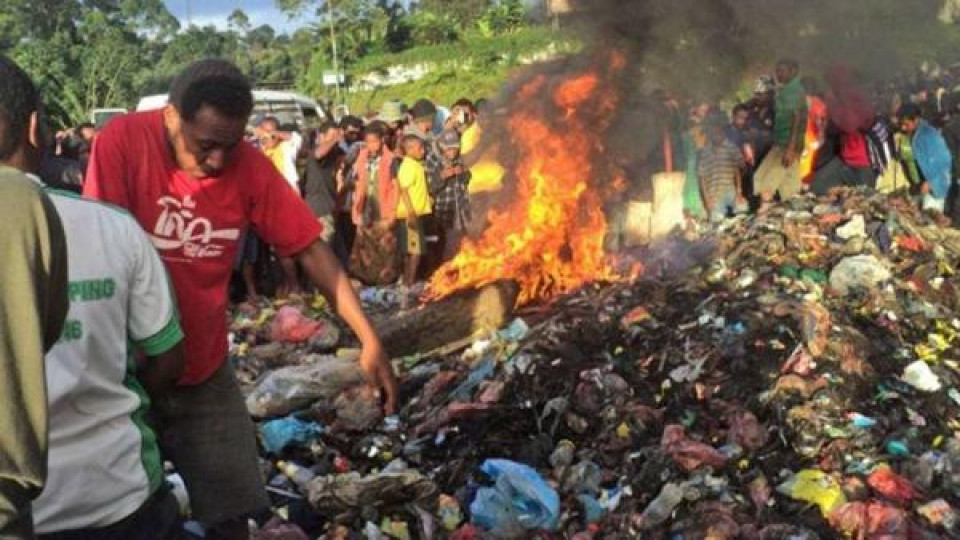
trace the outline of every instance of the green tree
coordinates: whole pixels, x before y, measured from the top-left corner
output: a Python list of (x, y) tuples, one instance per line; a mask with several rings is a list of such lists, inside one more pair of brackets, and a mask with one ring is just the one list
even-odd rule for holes
[(447, 17), (461, 30), (474, 26), (480, 18), (495, 2), (488, 0), (422, 0), (415, 5), (417, 9), (434, 13), (442, 17)]
[(165, 7), (162, 0), (25, 0), (0, 0), (0, 27), (3, 31), (0, 46), (30, 72), (46, 98), (49, 116), (56, 126), (68, 125), (86, 117), (90, 109), (105, 106), (129, 105), (135, 99), (140, 73), (148, 69), (150, 59), (156, 54), (156, 44), (161, 44), (176, 32), (178, 23)]
[(233, 11), (228, 17), (228, 23), (231, 29), (241, 34), (245, 34), (251, 29), (251, 23), (248, 15), (243, 10), (238, 8)]
[(527, 24), (528, 12), (523, 0), (501, 0), (494, 5), (489, 7), (478, 20), (477, 25), (483, 35), (489, 36), (507, 33), (515, 31)]

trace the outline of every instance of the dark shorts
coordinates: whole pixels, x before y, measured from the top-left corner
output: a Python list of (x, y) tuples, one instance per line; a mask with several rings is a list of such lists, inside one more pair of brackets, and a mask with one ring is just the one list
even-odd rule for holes
[(65, 531), (37, 536), (39, 540), (185, 540), (187, 536), (183, 529), (177, 500), (165, 486), (152, 496), (135, 512), (125, 519), (115, 524), (102, 528)]
[(208, 528), (236, 519), (248, 517), (270, 506), (259, 467), (255, 430), (233, 370), (228, 361), (207, 380), (199, 385), (179, 387), (154, 405), (155, 422), (163, 455), (172, 462), (184, 480), (190, 499), (192, 517)]
[(251, 231), (247, 231), (242, 238), (235, 260), (235, 266), (238, 270), (242, 267), (243, 263), (248, 262), (252, 264), (256, 263), (259, 257), (260, 241), (256, 235)]
[(402, 219), (397, 221), (396, 227), (396, 231), (398, 246), (398, 250), (401, 255), (423, 255), (425, 252), (425, 233), (426, 219), (422, 216), (414, 220), (407, 221)]

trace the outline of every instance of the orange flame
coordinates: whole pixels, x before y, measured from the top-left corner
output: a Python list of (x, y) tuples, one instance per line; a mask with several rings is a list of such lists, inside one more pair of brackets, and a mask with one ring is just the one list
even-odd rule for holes
[[(463, 288), (481, 286), (500, 279), (512, 279), (520, 284), (519, 305), (571, 291), (589, 281), (613, 279), (614, 275), (603, 250), (606, 225), (599, 189), (589, 188), (595, 172), (590, 160), (602, 151), (596, 136), (611, 117), (617, 105), (616, 96), (597, 73), (589, 72), (566, 79), (550, 88), (544, 76), (535, 77), (520, 88), (514, 99), (514, 113), (509, 121), (513, 149), (520, 157), (516, 169), (516, 191), (506, 209), (490, 212), (488, 228), (480, 240), (466, 240), (458, 256), (438, 270), (428, 288), (427, 297), (433, 299), (443, 297)], [(616, 71), (624, 66), (615, 55), (608, 65)], [(550, 92), (551, 102), (545, 109), (542, 104), (544, 92)], [(550, 123), (546, 116), (561, 118)]]

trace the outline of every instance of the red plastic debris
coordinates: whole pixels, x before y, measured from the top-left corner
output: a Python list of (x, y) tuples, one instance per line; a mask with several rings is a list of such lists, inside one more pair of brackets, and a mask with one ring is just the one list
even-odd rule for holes
[(911, 236), (898, 235), (895, 239), (897, 246), (908, 251), (921, 252), (925, 250), (925, 246), (921, 239)]
[(692, 471), (703, 465), (707, 465), (717, 468), (723, 467), (726, 463), (726, 457), (714, 448), (708, 445), (687, 438), (684, 429), (681, 425), (672, 424), (665, 427), (661, 442), (663, 447), (673, 460), (685, 471)]
[(867, 483), (871, 488), (891, 501), (902, 503), (906, 503), (913, 499), (919, 497), (920, 493), (909, 481), (895, 473), (889, 466), (880, 466), (867, 478)]
[(881, 539), (908, 538), (909, 530), (909, 524), (904, 510), (875, 501), (869, 502), (853, 502), (842, 505), (832, 512), (829, 517), (829, 521), (832, 526), (849, 537), (861, 539)]
[(290, 306), (283, 306), (277, 313), (271, 327), (271, 339), (277, 342), (300, 343), (307, 341), (321, 328), (322, 323), (305, 317), (297, 308)]

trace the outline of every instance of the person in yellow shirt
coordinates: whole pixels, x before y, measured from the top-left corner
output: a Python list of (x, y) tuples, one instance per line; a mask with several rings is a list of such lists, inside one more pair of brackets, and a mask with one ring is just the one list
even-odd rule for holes
[(397, 182), (400, 190), (397, 208), (397, 227), (398, 248), (404, 260), (402, 284), (406, 287), (412, 286), (416, 281), (417, 273), (424, 251), (424, 218), (432, 214), (432, 202), (429, 194), (426, 170), (423, 162), (426, 154), (425, 142), (415, 135), (407, 135), (403, 140), (405, 155), (397, 173)]
[[(269, 115), (261, 120), (258, 126), (261, 151), (269, 158), (276, 168), (284, 177), (296, 193), (300, 196), (299, 177), (296, 166), (296, 157), (299, 151), (300, 140), (299, 135), (281, 131), (278, 119)], [(301, 293), (296, 262), (292, 257), (278, 257), (283, 275), (283, 282), (277, 291), (277, 296), (282, 298)], [(256, 261), (254, 256), (252, 261), (248, 258), (244, 260), (242, 272), (248, 291), (248, 297), (255, 299), (257, 297), (253, 265)], [(260, 240), (254, 239), (254, 246), (258, 245)]]
[[(494, 114), (489, 104), (485, 101), (478, 101), (477, 106), (478, 111), (474, 122), (462, 133), (461, 151), (464, 161), (472, 173), (472, 179), (469, 189), (471, 195), (490, 192), (495, 193), (501, 189), (506, 170), (498, 161), (499, 145), (491, 140), (483, 141), (484, 126), (490, 122), (490, 117)], [(487, 205), (481, 203), (477, 206), (482, 208)]]

